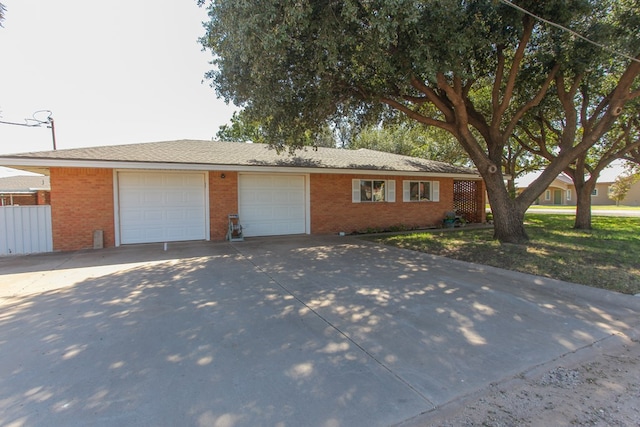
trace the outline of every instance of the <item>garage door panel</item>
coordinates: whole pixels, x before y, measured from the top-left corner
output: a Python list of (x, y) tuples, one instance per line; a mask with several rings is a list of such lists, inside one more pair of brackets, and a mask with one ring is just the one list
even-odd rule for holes
[(162, 222), (163, 220), (163, 214), (162, 212), (152, 211), (143, 211), (142, 214), (144, 218), (144, 222), (157, 222), (155, 221)]
[(136, 191), (138, 191), (141, 193), (139, 198), (142, 199), (145, 204), (152, 204), (160, 206), (163, 202), (163, 195), (157, 191), (159, 189), (145, 189), (142, 187)]
[(206, 239), (206, 214), (205, 173), (178, 173), (120, 172), (118, 176), (120, 215), (120, 233), (121, 243), (141, 243), (186, 240), (199, 240)]
[(305, 177), (300, 175), (257, 175), (245, 174), (240, 176), (240, 189), (239, 198), (240, 218), (246, 236), (261, 236), (274, 235), (301, 234), (306, 232), (306, 202)]

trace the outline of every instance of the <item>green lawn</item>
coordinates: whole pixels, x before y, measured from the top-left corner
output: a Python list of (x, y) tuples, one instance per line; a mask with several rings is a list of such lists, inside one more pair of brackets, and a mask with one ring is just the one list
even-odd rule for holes
[[(529, 207), (529, 212), (534, 212), (538, 209), (543, 210), (553, 209), (554, 210), (575, 212), (576, 206), (560, 205), (533, 205)], [(619, 210), (640, 211), (640, 207), (636, 206), (628, 206), (622, 205), (618, 206), (614, 205), (593, 205), (591, 210), (599, 210), (603, 211), (610, 210)], [(486, 210), (490, 210), (490, 206), (489, 208)]]
[(370, 238), (381, 243), (471, 262), (544, 276), (630, 294), (640, 293), (640, 218), (594, 216), (592, 220), (593, 230), (585, 231), (572, 229), (574, 216), (547, 214), (527, 214), (525, 218), (526, 229), (531, 241), (526, 245), (500, 244), (492, 239), (493, 229), (456, 229), (452, 231), (440, 230)]

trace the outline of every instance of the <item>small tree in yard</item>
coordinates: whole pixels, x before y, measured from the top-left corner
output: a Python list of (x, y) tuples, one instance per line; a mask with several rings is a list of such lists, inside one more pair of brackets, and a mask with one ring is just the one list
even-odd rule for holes
[[(219, 95), (250, 112), (253, 117), (269, 118), (267, 132), (273, 145), (300, 145), (300, 136), (310, 129), (321, 129), (327, 120), (344, 114), (372, 123), (380, 122), (390, 108), (420, 123), (449, 132), (466, 151), (485, 181), (494, 217), (494, 237), (503, 242), (521, 243), (528, 240), (524, 225), (524, 212), (560, 172), (593, 146), (613, 125), (630, 100), (639, 96), (640, 48), (637, 31), (640, 20), (640, 0), (526, 0), (510, 2), (504, 0), (446, 1), (426, 0), (369, 1), (349, 0), (263, 2), (256, 0), (199, 0), (200, 4), (208, 3), (209, 20), (201, 43), (214, 54), (213, 69), (208, 75)], [(505, 184), (501, 167), (505, 149), (516, 128), (549, 96), (555, 96), (562, 105), (564, 123), (555, 158), (526, 190), (513, 199)], [(608, 55), (606, 64), (602, 64), (603, 52), (567, 30), (543, 23), (537, 17), (583, 32), (623, 52), (627, 56)], [(589, 85), (587, 93), (577, 91), (593, 73), (602, 73), (610, 84)], [(589, 96), (591, 107), (582, 110), (581, 96)]]
[(640, 180), (640, 174), (631, 174), (629, 175), (622, 175), (617, 177), (615, 181), (611, 186), (609, 190), (609, 198), (615, 201), (617, 206), (625, 199), (632, 185)]

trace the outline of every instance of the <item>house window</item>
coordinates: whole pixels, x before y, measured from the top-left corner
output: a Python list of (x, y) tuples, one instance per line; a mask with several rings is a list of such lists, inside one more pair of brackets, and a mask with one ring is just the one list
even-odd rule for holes
[(594, 188), (591, 194), (591, 196), (597, 197), (598, 195), (598, 189), (596, 188)]
[(425, 202), (432, 201), (434, 202), (439, 201), (439, 181), (403, 181), (403, 202)]
[(352, 182), (352, 202), (355, 203), (380, 202), (395, 202), (395, 180), (386, 180), (354, 179)]
[(566, 200), (569, 201), (571, 200), (572, 194), (571, 189), (567, 189), (566, 192)]
[(546, 190), (545, 193), (545, 200), (547, 201), (551, 200), (551, 192), (550, 190)]

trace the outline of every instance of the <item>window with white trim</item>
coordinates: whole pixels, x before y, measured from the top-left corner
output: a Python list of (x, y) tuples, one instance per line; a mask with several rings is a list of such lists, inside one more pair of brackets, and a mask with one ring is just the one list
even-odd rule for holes
[(352, 179), (352, 202), (355, 203), (382, 202), (395, 202), (395, 180), (356, 179)]
[(594, 188), (591, 194), (591, 196), (596, 196), (597, 198), (598, 194), (598, 189), (596, 188)]
[(566, 200), (569, 201), (571, 200), (572, 196), (572, 191), (571, 189), (567, 189), (566, 192)]
[(550, 190), (546, 190), (545, 193), (545, 200), (547, 201), (551, 200), (551, 192)]
[(403, 182), (403, 202), (426, 202), (430, 201), (435, 202), (439, 201), (439, 181), (419, 181), (407, 180)]

